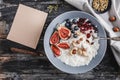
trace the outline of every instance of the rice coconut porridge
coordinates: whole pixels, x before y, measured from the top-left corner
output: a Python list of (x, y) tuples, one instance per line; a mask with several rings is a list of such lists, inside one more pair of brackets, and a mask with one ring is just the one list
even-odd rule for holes
[(66, 20), (62, 23), (57, 26), (56, 29), (51, 36), (50, 41), (51, 50), (52, 50), (54, 54), (53, 55), (64, 63), (71, 66), (75, 67), (80, 66), (88, 65), (93, 58), (97, 55), (97, 51), (99, 48), (99, 41), (98, 39), (94, 39), (94, 37), (98, 37), (97, 34), (98, 36), (97, 30), (97, 26), (93, 25), (91, 21), (90, 23), (90, 20), (85, 18), (76, 18), (74, 19), (68, 19)]

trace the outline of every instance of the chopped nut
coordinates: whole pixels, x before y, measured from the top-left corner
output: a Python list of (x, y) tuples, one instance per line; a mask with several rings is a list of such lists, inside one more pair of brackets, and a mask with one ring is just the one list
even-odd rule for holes
[(88, 56), (85, 48), (79, 48), (78, 51), (78, 53), (82, 56)]
[(80, 48), (79, 47), (78, 52), (81, 56), (82, 54), (82, 49)]
[(116, 18), (115, 16), (111, 16), (110, 18), (109, 16), (109, 21), (113, 22), (114, 20), (115, 22)]
[(86, 51), (86, 49), (84, 48), (82, 48), (82, 51)]
[(80, 42), (84, 39), (82, 38), (81, 38), (75, 42), (78, 44), (80, 44)]
[(87, 53), (85, 48), (82, 48), (82, 54), (83, 56), (87, 56)]
[(75, 41), (72, 41), (72, 44), (75, 48), (76, 42)]
[(83, 38), (78, 39), (81, 41), (83, 41)]
[(82, 41), (78, 40), (76, 42), (77, 44), (81, 44), (79, 43)]
[(83, 50), (82, 55), (84, 56), (88, 56), (85, 50), (84, 52)]
[(82, 34), (80, 33), (82, 32), (78, 31), (75, 33), (79, 36)]

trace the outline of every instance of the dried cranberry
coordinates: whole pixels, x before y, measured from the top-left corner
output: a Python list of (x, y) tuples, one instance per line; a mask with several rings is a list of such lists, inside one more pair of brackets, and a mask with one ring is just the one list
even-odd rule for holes
[(83, 24), (84, 28), (85, 27), (89, 26), (87, 24)]
[(80, 17), (79, 22), (85, 22), (86, 18), (81, 18)]
[(93, 45), (95, 43), (93, 42), (90, 44)]
[(80, 25), (81, 25), (85, 22), (86, 18), (80, 18), (77, 24)]
[(85, 25), (87, 26), (92, 25), (90, 23), (86, 22)]
[(87, 36), (85, 37), (90, 38), (91, 34), (89, 33), (85, 35)]
[(95, 28), (91, 26), (90, 27), (89, 29), (92, 30)]
[(80, 26), (80, 31), (85, 31), (85, 27), (83, 25), (81, 28)]
[(81, 31), (81, 33), (85, 34), (85, 31)]
[(87, 27), (85, 27), (85, 31), (89, 30), (89, 28)]
[(75, 49), (73, 49), (72, 54), (76, 54), (77, 50)]
[(92, 31), (89, 32), (92, 33)]
[(86, 40), (86, 42), (90, 43), (89, 40)]
[(81, 27), (83, 25), (78, 24), (78, 27)]
[(77, 22), (78, 26), (80, 26), (84, 23), (79, 21)]

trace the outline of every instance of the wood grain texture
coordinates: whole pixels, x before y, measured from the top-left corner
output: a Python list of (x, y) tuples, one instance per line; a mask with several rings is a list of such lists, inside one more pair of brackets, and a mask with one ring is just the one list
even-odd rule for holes
[[(32, 7), (36, 9), (44, 11), (49, 13), (49, 15), (43, 30), (42, 35), (39, 41), (39, 43), (36, 50), (31, 49), (16, 43), (9, 41), (5, 39), (0, 40), (0, 80), (120, 80), (120, 73), (119, 68), (115, 60), (110, 47), (109, 43), (108, 41), (108, 45), (106, 53), (104, 58), (100, 64), (95, 68), (87, 73), (74, 75), (64, 73), (55, 68), (49, 61), (46, 56), (41, 57), (37, 56), (33, 56), (25, 54), (15, 53), (17, 52), (11, 52), (10, 48), (13, 47), (15, 47), (21, 49), (29, 50), (34, 52), (38, 52), (44, 54), (45, 54), (43, 46), (44, 34), (47, 28), (47, 27), (51, 21), (52, 20), (58, 15), (68, 11), (77, 10), (77, 9), (68, 4), (62, 0), (3, 0), (3, 2), (1, 1), (3, 3), (0, 3), (0, 14), (1, 12), (0, 23), (6, 22), (4, 23), (6, 24), (1, 27), (0, 25), (1, 34), (2, 33), (6, 35), (8, 34), (12, 23), (17, 9), (19, 3)], [(52, 7), (58, 6), (57, 10), (53, 9), (49, 12), (50, 11), (49, 6), (54, 6)]]

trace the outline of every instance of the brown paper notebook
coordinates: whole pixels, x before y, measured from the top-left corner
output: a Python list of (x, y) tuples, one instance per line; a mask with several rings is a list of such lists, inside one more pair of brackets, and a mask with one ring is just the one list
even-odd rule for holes
[(29, 47), (35, 49), (38, 43), (42, 30), (46, 20), (48, 14), (44, 12), (28, 7), (21, 4), (19, 6), (15, 17), (10, 31), (7, 37), (7, 39), (21, 44)]

